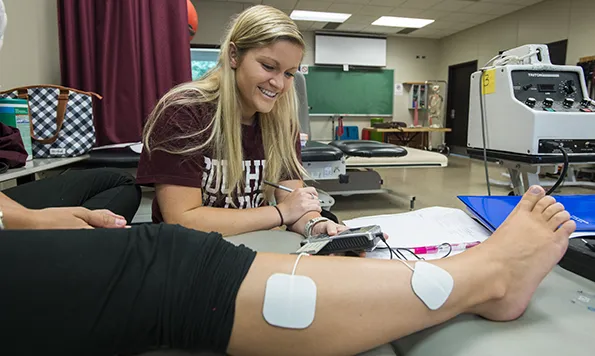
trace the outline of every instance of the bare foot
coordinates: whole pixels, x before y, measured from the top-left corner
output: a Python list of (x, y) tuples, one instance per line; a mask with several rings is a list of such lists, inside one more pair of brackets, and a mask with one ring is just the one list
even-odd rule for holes
[(502, 297), (476, 307), (472, 312), (489, 319), (499, 321), (513, 320), (521, 316), (526, 309), (533, 294), (541, 282), (563, 256), (568, 246), (569, 237), (575, 230), (576, 226), (563, 206), (550, 196), (545, 196), (544, 190), (537, 186), (529, 189), (517, 206), (504, 223), (483, 245), (484, 252), (504, 262), (503, 287)]

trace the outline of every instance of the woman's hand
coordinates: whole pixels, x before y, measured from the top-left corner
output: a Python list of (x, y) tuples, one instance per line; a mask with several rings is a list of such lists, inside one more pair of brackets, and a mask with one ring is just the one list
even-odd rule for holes
[(284, 223), (287, 225), (292, 225), (308, 212), (321, 212), (321, 208), (316, 189), (312, 187), (305, 188), (299, 188), (288, 194), (282, 202), (277, 205), (283, 217)]

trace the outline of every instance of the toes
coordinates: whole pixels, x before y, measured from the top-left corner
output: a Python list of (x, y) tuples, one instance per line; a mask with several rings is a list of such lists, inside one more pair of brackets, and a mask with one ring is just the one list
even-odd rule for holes
[(556, 233), (560, 238), (569, 238), (571, 234), (575, 232), (576, 228), (576, 223), (572, 220), (568, 220), (570, 221), (567, 221), (559, 227)]
[(555, 204), (548, 206), (542, 214), (542, 215), (546, 221), (550, 221), (552, 217), (556, 215), (556, 214), (565, 210), (565, 207), (560, 203), (555, 203)]
[(542, 198), (535, 204), (533, 211), (535, 213), (541, 214), (547, 209), (551, 206), (555, 204), (556, 202), (555, 198), (551, 196), (546, 196)]
[(545, 192), (543, 188), (539, 186), (532, 186), (523, 196), (521, 200), (518, 204), (516, 208), (517, 209), (528, 211), (531, 211), (540, 200), (542, 198), (545, 196)]
[(552, 231), (556, 231), (560, 226), (569, 221), (570, 221), (570, 215), (567, 211), (563, 211), (556, 214), (549, 220), (548, 225)]

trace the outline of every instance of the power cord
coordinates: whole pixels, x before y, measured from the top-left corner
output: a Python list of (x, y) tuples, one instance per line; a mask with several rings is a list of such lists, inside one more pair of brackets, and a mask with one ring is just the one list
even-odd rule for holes
[(564, 181), (566, 177), (569, 165), (569, 159), (568, 155), (561, 145), (559, 143), (552, 141), (545, 141), (544, 144), (548, 145), (551, 147), (559, 149), (562, 154), (564, 158), (564, 163), (562, 171), (559, 177), (556, 182), (546, 193), (546, 195), (550, 195), (555, 192), (555, 191)]

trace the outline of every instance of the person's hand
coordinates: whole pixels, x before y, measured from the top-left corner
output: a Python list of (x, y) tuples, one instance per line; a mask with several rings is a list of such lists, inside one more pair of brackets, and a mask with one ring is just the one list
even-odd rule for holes
[(283, 217), (284, 223), (287, 225), (292, 225), (304, 215), (309, 212), (315, 211), (316, 212), (321, 212), (321, 207), (316, 189), (312, 187), (308, 187), (306, 188), (299, 188), (288, 194), (282, 202), (277, 205)]
[(68, 207), (66, 208), (50, 208), (38, 210), (30, 210), (30, 223), (23, 228), (42, 229), (81, 229), (104, 228), (125, 228), (127, 224), (125, 218), (108, 210), (91, 210), (81, 207)]

